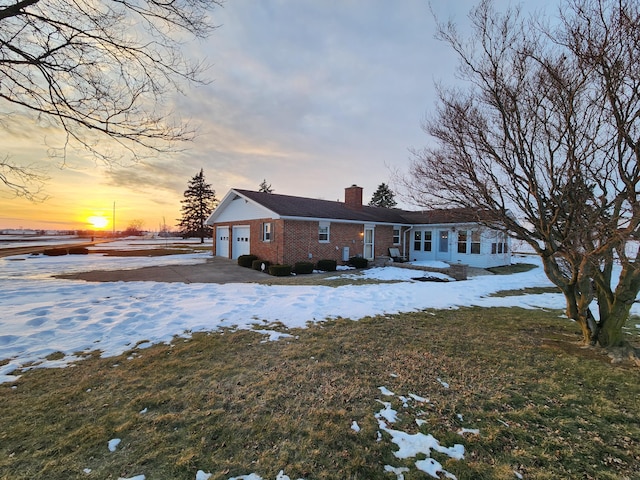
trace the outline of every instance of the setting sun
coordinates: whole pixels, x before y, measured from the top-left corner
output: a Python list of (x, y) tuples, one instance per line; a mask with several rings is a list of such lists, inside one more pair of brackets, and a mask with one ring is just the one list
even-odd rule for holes
[(102, 216), (92, 216), (88, 218), (88, 221), (93, 227), (94, 228), (98, 229), (106, 227), (109, 224), (108, 219)]

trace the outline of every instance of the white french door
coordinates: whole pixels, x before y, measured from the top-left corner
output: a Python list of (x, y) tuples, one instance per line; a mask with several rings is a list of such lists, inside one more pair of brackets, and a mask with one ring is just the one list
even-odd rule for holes
[(370, 260), (374, 260), (374, 227), (364, 227), (364, 250), (363, 255), (365, 259)]

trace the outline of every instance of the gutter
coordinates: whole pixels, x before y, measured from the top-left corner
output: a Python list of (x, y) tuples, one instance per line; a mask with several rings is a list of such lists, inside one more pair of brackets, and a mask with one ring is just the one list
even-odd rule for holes
[(409, 258), (406, 251), (407, 249), (407, 234), (413, 230), (414, 228), (414, 226), (410, 226), (409, 229), (405, 230), (404, 234), (405, 236), (403, 244), (403, 256), (408, 259), (410, 259)]

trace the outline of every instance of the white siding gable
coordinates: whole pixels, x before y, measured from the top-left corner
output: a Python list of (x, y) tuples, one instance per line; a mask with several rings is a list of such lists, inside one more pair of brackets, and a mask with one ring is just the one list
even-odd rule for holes
[(222, 210), (216, 213), (216, 223), (245, 221), (248, 220), (264, 218), (271, 218), (274, 216), (272, 211), (257, 205), (236, 195), (231, 201), (221, 206)]

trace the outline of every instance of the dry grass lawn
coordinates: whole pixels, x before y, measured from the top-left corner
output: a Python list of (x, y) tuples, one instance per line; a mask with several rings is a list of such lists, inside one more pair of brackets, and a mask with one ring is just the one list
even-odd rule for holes
[[(174, 339), (172, 344), (132, 350), (119, 358), (93, 356), (70, 368), (26, 371), (16, 384), (0, 384), (0, 479), (115, 479), (143, 474), (148, 479), (194, 479), (198, 470), (212, 473), (211, 480), (219, 480), (254, 472), (266, 480), (275, 478), (280, 469), (293, 479), (394, 479), (394, 475), (384, 472), (384, 465), (407, 466), (406, 480), (428, 478), (414, 467), (415, 459), (399, 460), (392, 454), (397, 448), (385, 432), (379, 442), (376, 414), (382, 407), (376, 399), (391, 401), (400, 418), (394, 429), (431, 434), (444, 445), (465, 444), (465, 459), (457, 461), (436, 453), (432, 456), (459, 479), (514, 479), (516, 471), (526, 479), (637, 479), (640, 468), (640, 370), (629, 366), (611, 364), (606, 354), (578, 346), (579, 330), (556, 312), (470, 308), (367, 318), (360, 321), (334, 320), (290, 333), (294, 337), (266, 343), (264, 336), (252, 331), (225, 331)], [(380, 385), (402, 395), (414, 393), (431, 399), (419, 408), (404, 408), (397, 397), (381, 397)], [(107, 442), (115, 437), (123, 440), (114, 453), (108, 450)], [(479, 429), (479, 434), (457, 435), (461, 427)], [(350, 428), (354, 420), (362, 427), (358, 434)], [(414, 421), (417, 416), (427, 421), (419, 427)]]

